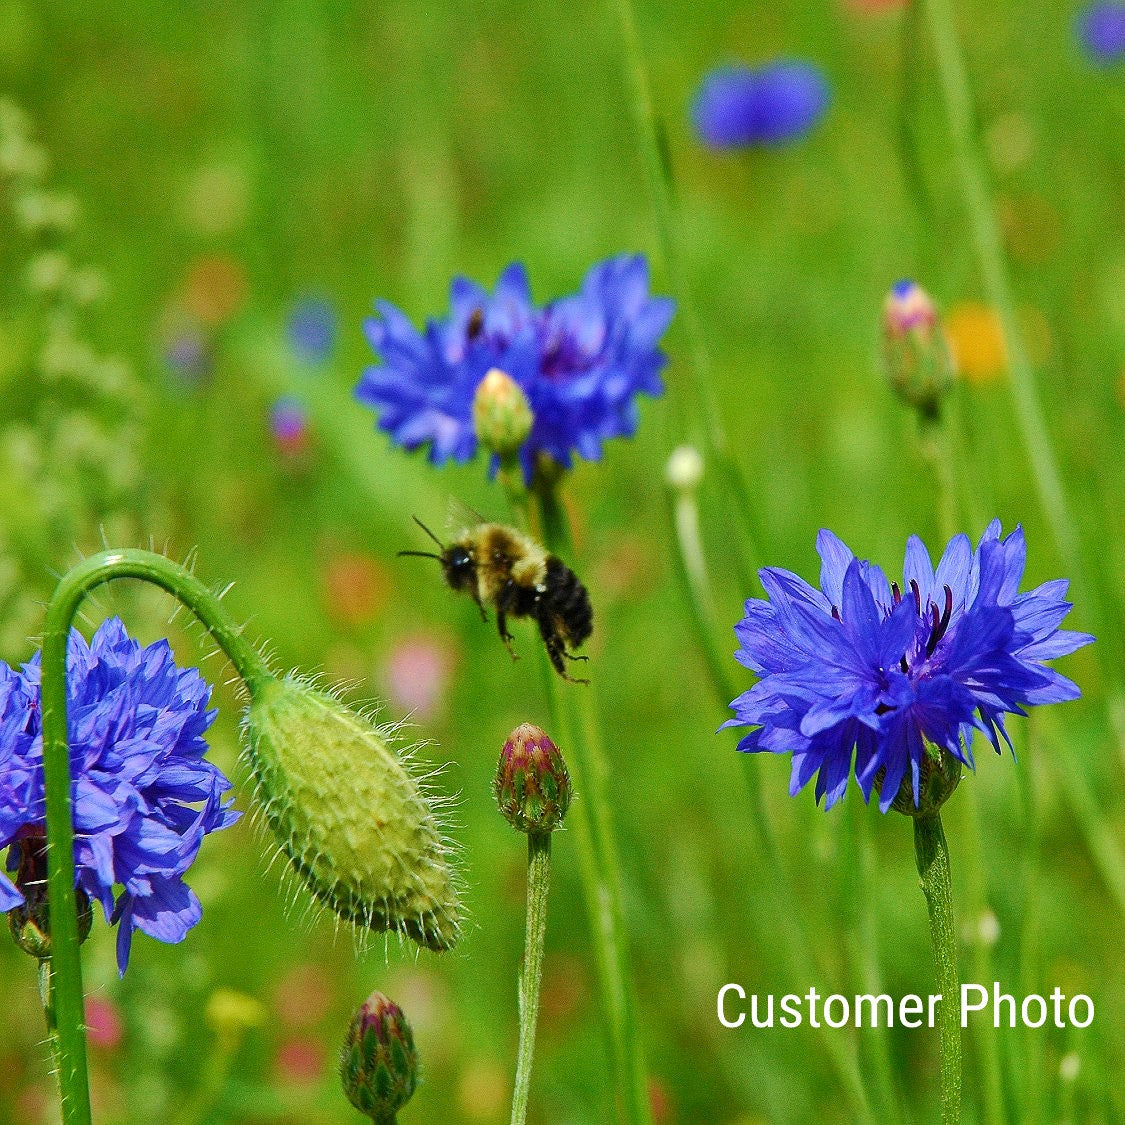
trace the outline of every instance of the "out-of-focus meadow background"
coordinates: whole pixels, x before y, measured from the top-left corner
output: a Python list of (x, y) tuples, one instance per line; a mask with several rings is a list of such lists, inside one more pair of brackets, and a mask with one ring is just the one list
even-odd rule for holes
[[(516, 1043), (515, 971), (523, 946), (524, 843), (495, 812), (489, 784), (505, 734), (522, 720), (548, 723), (531, 628), (517, 627), (515, 665), (470, 603), (447, 592), (434, 566), (395, 554), (420, 545), (412, 514), (441, 529), (451, 496), (495, 518), (507, 509), (480, 462), (438, 470), (392, 446), (350, 392), (372, 355), (360, 328), (375, 296), (392, 300), (418, 322), (447, 308), (449, 278), (464, 273), (490, 286), (509, 260), (526, 262), (537, 301), (574, 290), (594, 260), (656, 246), (613, 6), (599, 0), (493, 5), (424, 1), (149, 4), (0, 1), (0, 93), (28, 116), (4, 108), (0, 143), (41, 145), (51, 163), (5, 179), (0, 234), (0, 658), (19, 662), (33, 653), (52, 574), (108, 540), (196, 554), (202, 578), (236, 583), (225, 604), (286, 663), (355, 683), (348, 696), (411, 719), (457, 808), (471, 926), (457, 951), (440, 957), (388, 943), (357, 961), (350, 936), (286, 903), (249, 821), (207, 840), (190, 876), (205, 916), (180, 947), (137, 938), (126, 979), (117, 980), (111, 932), (99, 921), (85, 951), (96, 1119), (103, 1122), (340, 1122), (355, 1119), (339, 1092), (335, 1056), (352, 1008), (375, 986), (399, 1000), (413, 1021), (426, 1079), (402, 1121), (506, 1121)], [(1034, 487), (951, 153), (929, 41), (893, 3), (641, 3), (639, 22), (674, 177), (686, 273), (713, 365), (715, 394), (759, 507), (758, 559), (816, 578), (815, 531), (825, 525), (892, 571), (912, 531), (940, 550), (936, 488), (916, 448), (914, 419), (891, 395), (878, 361), (880, 302), (897, 277), (917, 277), (941, 303), (958, 358), (964, 527), (975, 539), (993, 515), (1028, 532), (1028, 585), (1063, 574), (1063, 563)], [(986, 750), (947, 813), (966, 979), (983, 963), (1008, 992), (1087, 992), (1098, 1010), (1089, 1030), (1001, 1031), (995, 1041), (1008, 1120), (1124, 1121), (1125, 987), (1121, 934), (1122, 747), (1111, 732), (1102, 664), (1118, 647), (1125, 521), (1121, 490), (1125, 356), (1125, 68), (1095, 68), (1077, 43), (1070, 3), (957, 5), (1018, 308), (1088, 571), (1070, 623), (1102, 639), (1063, 663), (1085, 698), (1013, 726), (1018, 764)], [(863, 808), (856, 790), (828, 816), (788, 790), (788, 761), (736, 755), (675, 583), (662, 466), (684, 431), (686, 336), (672, 323), (667, 397), (643, 403), (640, 432), (574, 472), (565, 493), (578, 530), (574, 567), (589, 586), (598, 617), (590, 665), (605, 718), (641, 1027), (659, 1122), (794, 1122), (849, 1119), (823, 1040), (809, 1030), (725, 1031), (715, 1021), (715, 989), (729, 979), (759, 993), (865, 991), (853, 968), (862, 949), (892, 995), (931, 992), (933, 969), (907, 820)], [(560, 1125), (609, 1121), (605, 1047), (576, 857), (563, 832), (556, 859), (532, 1120)], [(702, 74), (718, 62), (781, 55), (816, 61), (833, 87), (830, 113), (806, 140), (780, 149), (719, 156), (692, 136), (688, 108)], [(55, 1120), (33, 964), (0, 939), (0, 1122)], [(867, 1075), (879, 1049), (890, 1055), (900, 1116), (936, 1121), (937, 1032), (843, 1033)], [(704, 486), (703, 525), (728, 651), (748, 588), (735, 577), (724, 501)], [(790, 976), (764, 889), (778, 885), (820, 961), (814, 979)], [(147, 640), (166, 632), (167, 602), (126, 586), (98, 600)], [(221, 682), (212, 756), (249, 791), (236, 759), (238, 700)], [(747, 826), (747, 786), (760, 787), (781, 844), (782, 869), (765, 863)], [(179, 617), (170, 632), (179, 657), (220, 681), (224, 669)], [(980, 1037), (968, 1034), (966, 1119), (981, 1120)], [(863, 875), (840, 859), (860, 838), (872, 854)], [(979, 823), (979, 856), (967, 857), (969, 810)], [(652, 289), (670, 291), (657, 262)]]

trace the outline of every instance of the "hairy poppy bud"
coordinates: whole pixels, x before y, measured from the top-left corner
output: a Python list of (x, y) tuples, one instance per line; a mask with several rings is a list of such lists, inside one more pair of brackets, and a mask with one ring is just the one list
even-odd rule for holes
[(427, 797), (388, 742), (387, 734), (329, 694), (289, 675), (255, 684), (245, 723), (249, 755), (268, 822), (296, 870), (313, 894), (345, 919), (375, 930), (395, 930), (433, 950), (452, 948), (459, 936), (459, 903), (433, 801)]

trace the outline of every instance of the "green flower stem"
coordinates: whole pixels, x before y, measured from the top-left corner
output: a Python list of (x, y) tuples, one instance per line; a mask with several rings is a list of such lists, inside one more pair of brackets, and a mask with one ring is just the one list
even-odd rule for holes
[(711, 367), (700, 322), (683, 269), (669, 184), (670, 172), (653, 103), (649, 78), (632, 0), (614, 0), (619, 21), (631, 112), (645, 169), (655, 225), (660, 258), (678, 304), (678, 312), (688, 344), (687, 374), (698, 417), (691, 428), (698, 431), (706, 458), (717, 467), (724, 486), (742, 520), (744, 535), (732, 535), (729, 540), (743, 585), (748, 588), (753, 583), (760, 523), (748, 480), (741, 465), (732, 452), (715, 394)]
[[(574, 823), (604, 1002), (608, 1018), (620, 1112), (630, 1125), (647, 1125), (651, 1121), (645, 1064), (636, 1021), (636, 1001), (629, 970), (623, 907), (623, 882), (608, 800), (608, 770), (600, 736), (600, 724), (592, 688), (566, 684), (552, 669), (543, 651), (542, 666), (554, 724), (567, 738), (568, 765), (579, 800), (575, 801), (569, 816)], [(546, 548), (566, 559), (574, 557), (569, 524), (555, 488), (547, 487), (536, 492), (541, 527)], [(519, 517), (521, 509), (517, 503), (513, 508)]]
[(946, 112), (986, 293), (999, 317), (1008, 355), (1012, 396), (1042, 503), (1053, 530), (1065, 565), (1075, 577), (1082, 570), (1078, 537), (1065, 495), (1035, 384), (1034, 375), (1018, 320), (998, 225), (989, 197), (983, 159), (976, 141), (969, 82), (949, 0), (926, 0)]
[(169, 591), (197, 615), (230, 659), (247, 685), (269, 675), (265, 663), (234, 625), (215, 594), (181, 566), (155, 553), (138, 550), (113, 550), (94, 555), (74, 568), (61, 580), (48, 607), (42, 651), (42, 714), (48, 855), (48, 885), (52, 947), (51, 978), (56, 1026), (58, 1077), (64, 1125), (89, 1125), (90, 1117), (80, 953), (76, 906), (71, 783), (67, 729), (66, 662), (69, 632), (81, 602), (92, 589), (116, 578), (131, 577), (149, 581)]
[[(840, 915), (844, 928), (844, 943), (850, 970), (860, 992), (877, 995), (885, 992), (880, 956), (881, 939), (872, 897), (867, 891), (877, 880), (871, 835), (870, 806), (855, 800), (846, 800), (842, 809), (841, 850), (838, 864), (845, 877), (841, 880), (842, 898)], [(870, 1029), (863, 1038), (871, 1063), (871, 1072), (867, 1080), (875, 1105), (878, 1121), (899, 1120), (903, 1115), (902, 1105), (893, 1070), (887, 1028), (881, 1024)]]
[(674, 533), (673, 541), (676, 545), (673, 560), (696, 635), (713, 687), (725, 708), (737, 694), (726, 674), (727, 659), (722, 654), (716, 641), (716, 631), (714, 601), (701, 537), (698, 504), (694, 490), (669, 487), (667, 491), (669, 519)]
[(534, 1052), (546, 932), (548, 897), (550, 878), (551, 833), (534, 832), (528, 835), (527, 923), (525, 949), (519, 982), (519, 1044), (510, 1125), (523, 1125), (526, 1119), (530, 1081)]
[(960, 986), (957, 967), (957, 940), (953, 914), (952, 885), (948, 848), (939, 812), (914, 818), (914, 834), (916, 861), (927, 906), (937, 981), (942, 999), (939, 1008), (941, 1095), (943, 1125), (958, 1125), (961, 1118), (961, 1052), (960, 1023), (961, 1019)]
[(59, 1070), (59, 1049), (57, 1023), (54, 996), (55, 991), (54, 987), (52, 959), (48, 957), (38, 960), (38, 983), (41, 1003), (44, 1013), (53, 1063), (57, 1074)]
[[(957, 533), (959, 501), (966, 491), (958, 488), (954, 467), (957, 462), (952, 448), (956, 431), (948, 410), (944, 410), (939, 419), (922, 421), (919, 436), (920, 449), (933, 474), (938, 503), (940, 532), (943, 541), (948, 542)], [(964, 820), (958, 836), (966, 841), (965, 867), (971, 916), (977, 923), (988, 906), (987, 880), (982, 857), (985, 853), (982, 845), (978, 811), (979, 793), (976, 785), (970, 785), (959, 807)], [(992, 1125), (1002, 1125), (1005, 1119), (1002, 1068), (996, 1027), (987, 1021), (980, 1021), (973, 1033), (978, 1044), (983, 1082), (985, 1109), (984, 1120)], [(994, 980), (991, 952), (988, 945), (975, 935), (972, 956), (974, 979), (980, 981)]]
[[(693, 490), (668, 487), (669, 515), (676, 546), (673, 560), (699, 644), (704, 656), (718, 706), (726, 707), (737, 693), (726, 673), (725, 664), (715, 641), (714, 601), (700, 532), (697, 500)], [(751, 827), (759, 851), (767, 867), (778, 875), (761, 881), (759, 891), (775, 900), (767, 916), (782, 929), (782, 939), (777, 945), (792, 981), (811, 981), (821, 976), (805, 931), (790, 902), (782, 900), (776, 889), (786, 883), (780, 851), (757, 778), (750, 776), (748, 770), (738, 770), (747, 790)], [(851, 1106), (854, 1121), (860, 1122), (875, 1121), (858, 1066), (854, 1043), (822, 1025), (822, 1041)], [(889, 1081), (889, 1063), (885, 1073), (880, 1069), (880, 1077)], [(881, 1052), (880, 1063), (887, 1057)]]
[[(948, 122), (986, 294), (999, 318), (1007, 352), (1012, 398), (1044, 513), (1053, 532), (1060, 555), (1075, 585), (1081, 588), (1089, 619), (1104, 621), (1104, 607), (1115, 603), (1116, 595), (1086, 568), (1082, 540), (1066, 496), (1036, 386), (1034, 374), (1018, 318), (997, 220), (989, 197), (984, 160), (974, 128), (970, 88), (963, 55), (956, 33), (950, 0), (926, 0)], [(1107, 705), (1121, 752), (1125, 756), (1125, 726), (1121, 668), (1125, 660), (1116, 629), (1103, 629), (1096, 654), (1109, 688)]]

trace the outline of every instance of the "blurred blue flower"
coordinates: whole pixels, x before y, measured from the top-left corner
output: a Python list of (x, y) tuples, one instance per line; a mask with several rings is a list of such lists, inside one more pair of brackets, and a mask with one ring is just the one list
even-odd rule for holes
[(824, 116), (830, 101), (828, 82), (820, 69), (813, 64), (802, 60), (779, 60), (754, 68), (739, 64), (722, 66), (711, 71), (705, 76), (692, 106), (692, 118), (700, 139), (712, 148), (723, 149), (757, 145), (770, 146), (779, 145), (805, 136)]
[(429, 443), (431, 462), (468, 461), (478, 448), (472, 417), (473, 396), (488, 371), (499, 367), (521, 387), (534, 413), (534, 425), (519, 457), (529, 481), (540, 453), (569, 468), (573, 454), (596, 460), (606, 439), (634, 434), (638, 419), (636, 394), (659, 395), (664, 389), (659, 375), (667, 359), (657, 345), (675, 310), (673, 301), (648, 295), (648, 264), (643, 256), (622, 255), (595, 265), (587, 274), (580, 292), (539, 308), (533, 303), (524, 267), (515, 262), (503, 272), (493, 293), (462, 277), (451, 283), (450, 314), (418, 331), (404, 314), (386, 301), (375, 302), (380, 315), (365, 322), (365, 333), (383, 363), (366, 369), (355, 394), (379, 413), (379, 426), (407, 450)]
[(1087, 6), (1079, 13), (1077, 24), (1078, 35), (1086, 51), (1095, 62), (1102, 65), (1113, 64), (1125, 57), (1125, 3), (1098, 3)]
[(210, 371), (212, 360), (212, 347), (206, 331), (195, 319), (186, 317), (177, 317), (163, 334), (160, 347), (162, 361), (174, 377), (185, 386), (191, 387), (200, 382)]
[(923, 543), (913, 535), (907, 543), (902, 589), (876, 566), (860, 560), (832, 533), (822, 529), (816, 542), (822, 563), (819, 591), (786, 569), (766, 568), (760, 574), (769, 600), (750, 599), (736, 632), (741, 645), (735, 657), (761, 679), (730, 705), (737, 715), (723, 726), (755, 726), (737, 746), (742, 751), (792, 752), (791, 795), (817, 774), (816, 795), (830, 807), (843, 795), (853, 769), (866, 801), (879, 780), (880, 809), (888, 810), (908, 772), (916, 806), (926, 743), (946, 751), (971, 768), (973, 730), (983, 730), (999, 753), (1001, 736), (1010, 744), (1003, 720), (1004, 713), (1024, 714), (1024, 705), (1076, 699), (1079, 688), (1045, 664), (1094, 640), (1090, 635), (1057, 628), (1071, 607), (1065, 600), (1068, 583), (1060, 579), (1019, 594), (1027, 550), (1021, 528), (1001, 540), (999, 520), (991, 523), (974, 552), (966, 535), (951, 540), (935, 572)]
[(335, 343), (337, 332), (337, 314), (334, 304), (325, 297), (306, 295), (293, 304), (288, 320), (287, 331), (290, 346), (301, 359), (311, 363), (324, 362), (330, 355)]
[[(203, 736), (216, 714), (207, 708), (211, 690), (196, 670), (178, 668), (166, 640), (144, 647), (129, 637), (116, 617), (100, 626), (89, 646), (76, 630), (69, 639), (67, 690), (77, 883), (91, 900), (101, 902), (107, 921), (118, 924), (117, 955), (119, 970), (124, 973), (135, 928), (165, 942), (179, 942), (202, 915), (199, 901), (182, 878), (197, 854), (204, 835), (232, 824), (240, 815), (221, 799), (231, 785), (221, 771), (203, 758), (208, 748)], [(40, 701), (40, 670), (38, 653), (19, 674), (0, 661), (0, 848), (9, 846), (8, 870), (19, 868), (22, 847), (42, 840), (45, 818)], [(0, 873), (0, 910), (6, 911), (24, 901), (20, 889)]]

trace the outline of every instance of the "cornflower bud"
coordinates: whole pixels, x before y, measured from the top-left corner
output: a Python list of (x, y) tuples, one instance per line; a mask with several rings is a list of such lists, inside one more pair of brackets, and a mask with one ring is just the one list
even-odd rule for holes
[[(47, 857), (47, 841), (43, 829), (39, 828), (18, 840), (19, 858), (18, 870), (14, 882), (25, 900), (8, 911), (8, 921), (15, 942), (23, 951), (40, 960), (51, 957), (51, 936), (49, 920)], [(93, 913), (89, 898), (81, 887), (76, 887), (79, 943), (84, 942), (92, 929)]]
[(885, 363), (892, 388), (907, 403), (917, 409), (923, 418), (932, 419), (937, 417), (941, 399), (952, 385), (953, 371), (948, 346), (936, 307), (927, 293), (913, 281), (903, 279), (893, 286), (884, 302), (883, 319)]
[(494, 784), (495, 795), (501, 813), (516, 829), (529, 834), (550, 833), (559, 827), (569, 807), (572, 795), (569, 775), (561, 753), (547, 734), (539, 727), (525, 722), (511, 733), (501, 752)]
[(352, 1105), (378, 1125), (393, 1125), (398, 1111), (412, 1098), (418, 1079), (418, 1057), (411, 1028), (400, 1007), (377, 990), (358, 1009), (348, 1029), (341, 1054), (340, 1073), (345, 1093)]
[(697, 489), (702, 480), (704, 472), (704, 462), (701, 454), (694, 446), (682, 445), (674, 449), (668, 459), (665, 469), (665, 476), (668, 486), (678, 492), (692, 492)]
[(474, 429), (480, 443), (489, 451), (502, 459), (511, 457), (518, 452), (531, 433), (534, 417), (526, 394), (510, 376), (498, 368), (491, 368), (476, 389), (472, 405)]

